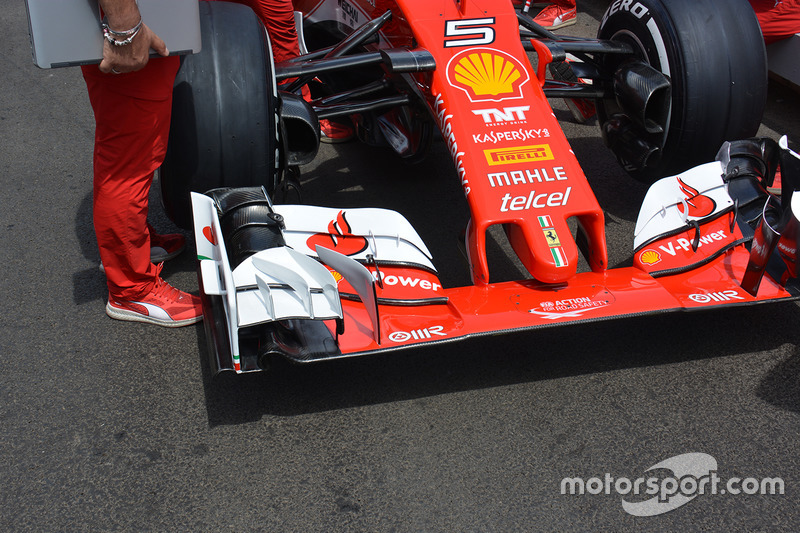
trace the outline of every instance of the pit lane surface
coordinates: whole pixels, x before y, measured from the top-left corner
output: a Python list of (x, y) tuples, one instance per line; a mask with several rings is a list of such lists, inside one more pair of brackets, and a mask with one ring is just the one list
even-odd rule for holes
[[(91, 224), (92, 115), (78, 69), (37, 70), (31, 62), (22, 2), (5, 1), (0, 16), (4, 52), (0, 58), (0, 122), (3, 226), (0, 339), (0, 528), (4, 531), (150, 530), (155, 531), (377, 531), (800, 530), (798, 438), (800, 431), (800, 312), (795, 304), (590, 324), (305, 367), (282, 366), (267, 374), (212, 379), (206, 367), (203, 326), (174, 330), (113, 321), (102, 312), (106, 293)], [(412, 221), (432, 250), (446, 284), (467, 283), (467, 272), (455, 244), (466, 219), (466, 208), (443, 143), (439, 142), (426, 163), (407, 168), (383, 151), (354, 144), (323, 148), (318, 160), (304, 169), (305, 201), (334, 206), (378, 206), (396, 208)], [(704, 452), (717, 460), (719, 477), (782, 477), (786, 495), (704, 495), (669, 513), (644, 519), (623, 512), (620, 494), (561, 495), (563, 477), (638, 478), (658, 462), (688, 452)], [(553, 104), (606, 214), (611, 265), (629, 264), (634, 221), (646, 188), (625, 176), (600, 140), (596, 124), (576, 126), (559, 100)], [(799, 94), (772, 83), (762, 135), (788, 134), (796, 151), (800, 140)], [(166, 279), (180, 288), (197, 290), (191, 250), (165, 267)], [(584, 1), (572, 34), (593, 35), (605, 4)], [(500, 244), (492, 244), (492, 269), (511, 279), (516, 273)], [(169, 228), (154, 194), (154, 218), (159, 228)]]

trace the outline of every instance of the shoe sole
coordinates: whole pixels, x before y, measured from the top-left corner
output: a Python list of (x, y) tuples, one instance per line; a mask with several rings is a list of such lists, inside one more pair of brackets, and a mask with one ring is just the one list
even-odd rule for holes
[(335, 144), (348, 142), (352, 140), (354, 136), (345, 137), (341, 138), (333, 138), (326, 136), (320, 135), (320, 142), (328, 144)]
[(576, 17), (559, 24), (555, 24), (555, 25), (549, 27), (545, 27), (545, 29), (550, 30), (554, 30), (562, 28), (573, 25), (577, 22), (577, 17)]
[(117, 308), (108, 303), (106, 304), (106, 312), (109, 317), (118, 320), (136, 322), (148, 323), (170, 328), (186, 326), (199, 322), (203, 319), (202, 315), (195, 317), (178, 321), (172, 320), (166, 321), (143, 315), (135, 312)]
[[(185, 247), (175, 251), (171, 253), (167, 253), (166, 250), (160, 247), (151, 248), (151, 263), (157, 264), (174, 258), (181, 254), (185, 248)], [(157, 250), (163, 250), (163, 254), (159, 251)]]

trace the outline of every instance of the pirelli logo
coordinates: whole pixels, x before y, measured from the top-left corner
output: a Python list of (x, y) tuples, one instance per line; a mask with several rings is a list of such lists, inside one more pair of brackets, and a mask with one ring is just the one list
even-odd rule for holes
[(519, 163), (537, 162), (547, 160), (553, 160), (554, 157), (549, 145), (545, 144), (541, 145), (537, 145), (497, 149), (484, 150), (487, 162), (491, 166)]

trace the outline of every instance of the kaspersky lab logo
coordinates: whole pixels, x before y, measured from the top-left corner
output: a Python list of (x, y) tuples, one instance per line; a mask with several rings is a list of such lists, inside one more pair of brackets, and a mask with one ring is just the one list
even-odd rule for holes
[(732, 477), (724, 481), (717, 473), (717, 460), (709, 454), (695, 452), (678, 455), (655, 464), (644, 471), (652, 474), (634, 479), (623, 477), (616, 478), (607, 472), (603, 477), (596, 476), (585, 480), (579, 477), (569, 477), (561, 480), (561, 495), (585, 495), (616, 494), (622, 496), (621, 505), (624, 511), (631, 515), (643, 517), (660, 515), (679, 508), (702, 495), (784, 495), (784, 482), (782, 478), (748, 478)]

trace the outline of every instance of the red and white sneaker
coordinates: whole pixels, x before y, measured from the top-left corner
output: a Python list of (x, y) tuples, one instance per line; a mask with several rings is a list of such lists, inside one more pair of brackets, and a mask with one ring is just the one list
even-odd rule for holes
[(538, 24), (548, 30), (554, 30), (575, 24), (577, 20), (577, 10), (574, 8), (567, 10), (555, 4), (551, 4), (543, 9), (533, 20)]
[(352, 140), (354, 136), (354, 131), (351, 126), (337, 122), (334, 122), (323, 118), (320, 122), (320, 141), (326, 143), (342, 143)]
[[(119, 320), (150, 323), (166, 327), (181, 327), (199, 322), (203, 317), (201, 301), (199, 297), (179, 290), (171, 286), (157, 275), (156, 282), (150, 293), (134, 300), (125, 300), (110, 296), (106, 308), (107, 316)], [(159, 265), (159, 275), (161, 266)]]
[(181, 253), (185, 249), (186, 240), (183, 234), (167, 234), (161, 235), (157, 233), (155, 229), (148, 222), (147, 226), (150, 234), (150, 244), (151, 248), (150, 255), (152, 263), (157, 264), (175, 257)]

